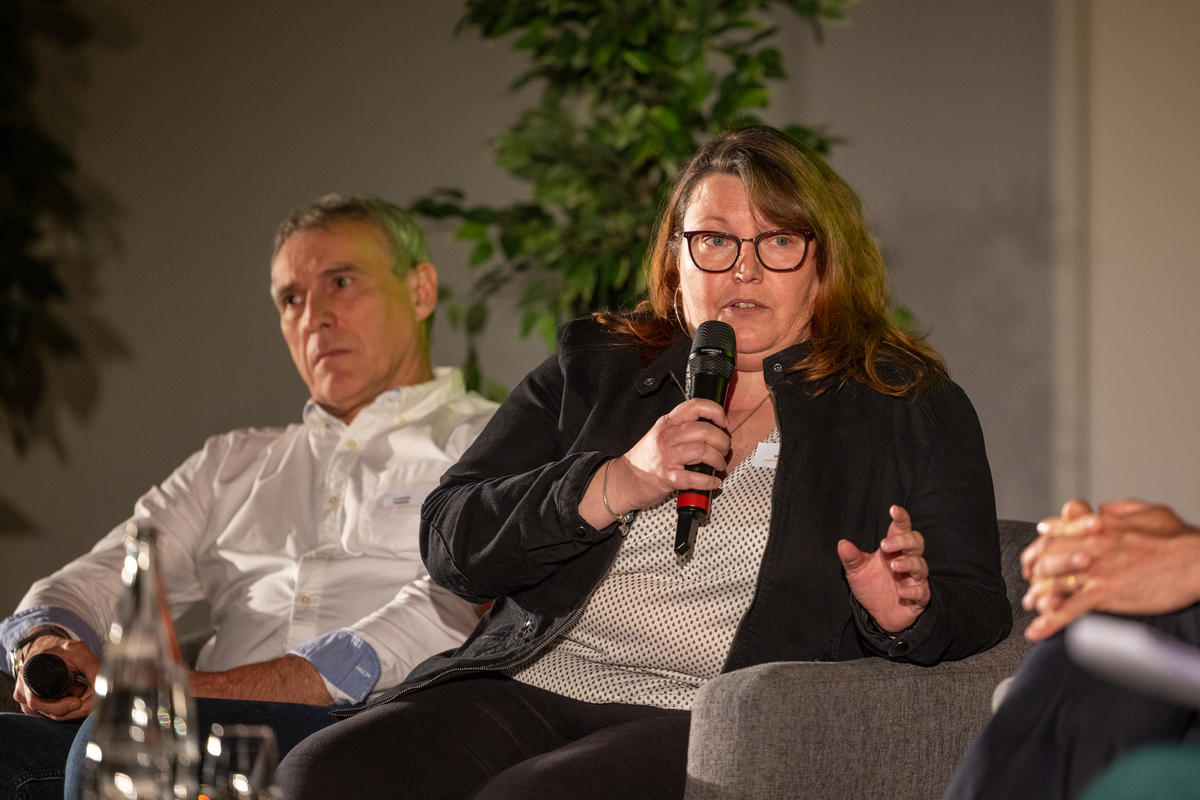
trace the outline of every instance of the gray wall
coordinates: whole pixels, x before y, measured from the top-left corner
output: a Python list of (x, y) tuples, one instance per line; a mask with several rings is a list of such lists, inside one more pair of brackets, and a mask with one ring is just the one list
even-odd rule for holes
[[(63, 466), (44, 448), (22, 461), (0, 443), (0, 491), (40, 527), (34, 536), (0, 538), (0, 614), (12, 609), (29, 582), (75, 555), (127, 515), (135, 498), (177, 465), (210, 434), (241, 426), (281, 424), (296, 419), (306, 395), (284, 348), (267, 294), (269, 237), (276, 222), (292, 208), (331, 190), (372, 193), (405, 202), (435, 186), (461, 186), (476, 200), (498, 203), (521, 197), (522, 186), (491, 165), (488, 143), (534, 95), (512, 98), (505, 87), (522, 69), (524, 57), (470, 34), (451, 36), (459, 11), (444, 0), (350, 0), (337, 4), (273, 0), (256, 3), (113, 2), (139, 33), (132, 47), (95, 58), (80, 151), (83, 167), (112, 191), (125, 208), (126, 255), (104, 273), (102, 310), (131, 344), (132, 358), (107, 370), (99, 410), (84, 428), (66, 421), (69, 462)], [(1047, 231), (1049, 0), (869, 0), (852, 9), (850, 27), (828, 29), (826, 45), (814, 47), (808, 29), (786, 20), (780, 36), (794, 80), (778, 92), (772, 121), (821, 122), (845, 138), (832, 162), (861, 192), (894, 269), (898, 294), (928, 329), (978, 408), (988, 441), (1002, 515), (1036, 519), (1047, 511)], [(517, 343), (511, 318), (493, 322), (483, 361), (509, 386), (546, 354), (540, 342)], [(465, 249), (437, 229), (430, 236), (444, 283), (466, 285)], [(461, 360), (461, 342), (439, 320), (434, 359), (445, 364)]]
[(1086, 412), (1087, 489), (1097, 501), (1132, 496), (1169, 503), (1194, 524), (1200, 520), (1200, 426), (1195, 422), (1200, 385), (1200, 331), (1195, 303), (1200, 295), (1200, 226), (1200, 154), (1196, 146), (1200, 133), (1200, 6), (1190, 0), (1148, 0), (1134, 7), (1114, 0), (1088, 0), (1087, 179), (1084, 190), (1089, 258), (1087, 279)]

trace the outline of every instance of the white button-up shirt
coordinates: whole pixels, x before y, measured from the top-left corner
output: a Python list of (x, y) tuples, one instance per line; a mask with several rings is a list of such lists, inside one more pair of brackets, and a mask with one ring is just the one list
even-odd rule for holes
[[(411, 668), (431, 654), (459, 646), (477, 622), (476, 609), (432, 583), (421, 562), (418, 539), (420, 503), (486, 424), (497, 405), (464, 390), (459, 371), (441, 368), (432, 382), (386, 391), (346, 425), (310, 400), (301, 423), (282, 429), (245, 429), (213, 437), (167, 479), (138, 500), (133, 519), (148, 521), (160, 530), (160, 563), (170, 606), (176, 618), (203, 598), (211, 604), (215, 636), (201, 649), (196, 669), (216, 672), (297, 652), (315, 664), (336, 700), (350, 703), (402, 681)], [(8, 650), (27, 629), (49, 622), (60, 625), (99, 651), (100, 637), (110, 627), (122, 589), (123, 522), (86, 554), (31, 587), (13, 616), (0, 623), (0, 640)]]

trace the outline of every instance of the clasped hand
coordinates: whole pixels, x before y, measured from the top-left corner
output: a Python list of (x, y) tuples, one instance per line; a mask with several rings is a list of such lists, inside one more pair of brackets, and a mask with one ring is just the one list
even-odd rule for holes
[(1024, 608), (1040, 612), (1026, 631), (1027, 638), (1037, 641), (1053, 634), (1079, 616), (1094, 610), (1134, 614), (1160, 614), (1180, 609), (1200, 599), (1200, 531), (1185, 524), (1170, 508), (1137, 500), (1126, 500), (1101, 504), (1096, 514), (1083, 500), (1072, 500), (1064, 505), (1061, 516), (1044, 519), (1038, 524), (1039, 537), (1021, 553), (1022, 572), (1031, 585), (1023, 599)]

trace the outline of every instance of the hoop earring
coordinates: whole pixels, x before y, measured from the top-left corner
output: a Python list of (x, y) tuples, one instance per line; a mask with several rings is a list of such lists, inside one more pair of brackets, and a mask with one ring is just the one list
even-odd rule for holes
[(677, 287), (673, 300), (673, 307), (676, 320), (685, 336), (691, 336), (680, 317), (678, 309), (678, 299), (681, 289), (681, 285)]

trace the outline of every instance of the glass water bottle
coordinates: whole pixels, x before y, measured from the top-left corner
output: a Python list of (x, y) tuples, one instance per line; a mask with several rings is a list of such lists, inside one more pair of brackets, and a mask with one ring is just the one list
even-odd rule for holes
[(109, 631), (95, 690), (98, 700), (91, 737), (87, 745), (83, 781), (83, 796), (88, 800), (196, 800), (200, 754), (195, 705), (181, 657), (163, 587), (157, 560), (157, 531), (148, 525), (131, 523), (126, 527), (125, 556), (122, 578), (126, 588), (116, 619)]

